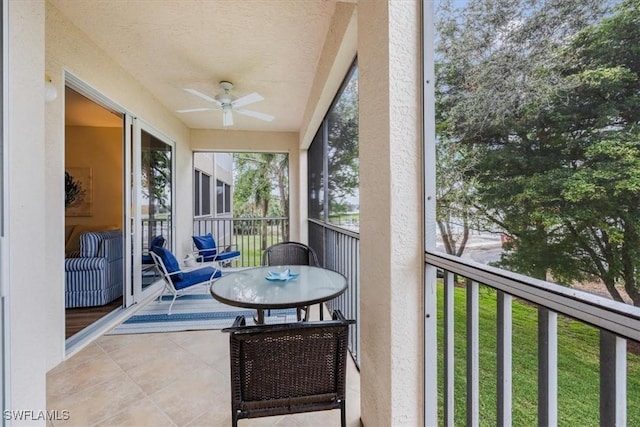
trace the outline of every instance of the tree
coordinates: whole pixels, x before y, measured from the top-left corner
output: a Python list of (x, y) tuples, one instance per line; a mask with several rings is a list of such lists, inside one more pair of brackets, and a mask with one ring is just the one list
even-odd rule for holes
[(171, 158), (169, 149), (164, 147), (158, 148), (154, 148), (150, 145), (144, 145), (141, 154), (142, 184), (142, 190), (143, 194), (149, 201), (149, 215), (152, 219), (156, 213), (156, 205), (166, 210), (170, 209), (169, 205), (171, 200), (170, 194), (171, 186)]
[(471, 229), (478, 230), (485, 227), (484, 221), (475, 208), (477, 202), (476, 181), (474, 173), (476, 158), (473, 152), (473, 147), (462, 145), (448, 138), (442, 132), (436, 144), (436, 204), (436, 220), (446, 253), (461, 256), (465, 250)]
[[(548, 70), (546, 64), (555, 64), (555, 50), (568, 35), (573, 34), (603, 12), (599, 1), (555, 1), (543, 2), (511, 0), (484, 1), (472, 0), (462, 9), (454, 9), (450, 0), (441, 3), (436, 27), (439, 36), (436, 46), (436, 96), (438, 139), (455, 144), (468, 152), (474, 152), (475, 174), (460, 159), (456, 165), (464, 169), (464, 192), (479, 185), (485, 185), (470, 198), (469, 194), (462, 199), (460, 190), (453, 199), (459, 202), (458, 210), (466, 217), (481, 221), (485, 218), (507, 231), (513, 237), (534, 224), (536, 219), (527, 217), (528, 207), (517, 203), (508, 193), (498, 198), (496, 192), (509, 191), (504, 182), (491, 181), (493, 168), (501, 168), (503, 159), (491, 160), (494, 147), (505, 145), (507, 150), (511, 149), (511, 142), (530, 127), (521, 121), (523, 115), (536, 101), (542, 105), (552, 96), (562, 79)], [(546, 277), (546, 267), (532, 269), (517, 265), (516, 270), (542, 278)], [(438, 159), (440, 175), (449, 164)], [(540, 225), (532, 227), (534, 235), (540, 235)], [(526, 267), (541, 265), (540, 261), (529, 263)], [(523, 164), (528, 162), (528, 155), (524, 153)], [(503, 157), (509, 158), (517, 154), (512, 152)], [(468, 203), (475, 203), (474, 210)]]
[(356, 195), (359, 188), (359, 137), (358, 128), (359, 124), (358, 117), (358, 71), (356, 67), (343, 90), (330, 110), (327, 117), (328, 127), (328, 171), (329, 213), (333, 214), (346, 212), (347, 208), (345, 198)]
[[(289, 212), (288, 165), (288, 158), (287, 154), (263, 153), (234, 153), (234, 217), (256, 217), (265, 218), (274, 213), (288, 218)], [(268, 246), (267, 221), (261, 221), (262, 250)], [(283, 223), (281, 231), (283, 237), (288, 238), (288, 225)], [(277, 207), (271, 203), (277, 199), (279, 203)]]
[(621, 280), (636, 305), (640, 305), (637, 280), (638, 270), (640, 164), (640, 138), (638, 109), (640, 49), (638, 1), (625, 1), (607, 16), (607, 2), (579, 1), (508, 1), (484, 2), (472, 0), (461, 14), (446, 14), (439, 24), (438, 103), (442, 106), (441, 127), (459, 143), (474, 147), (477, 151), (478, 208), (514, 238), (501, 262), (503, 266), (543, 279), (550, 273), (557, 282), (564, 283), (596, 277), (603, 281), (614, 299), (623, 300), (614, 286)]

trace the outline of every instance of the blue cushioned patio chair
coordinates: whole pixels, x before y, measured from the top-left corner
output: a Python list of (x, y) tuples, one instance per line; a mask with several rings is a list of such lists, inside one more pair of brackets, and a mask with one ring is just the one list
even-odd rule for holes
[[(156, 235), (152, 240), (149, 248), (149, 252), (154, 246), (159, 246), (164, 248), (166, 244), (166, 242), (165, 238), (161, 235)], [(150, 254), (151, 253), (143, 253), (142, 258), (142, 262), (143, 266), (146, 265), (155, 265), (155, 263), (153, 259)]]
[(142, 254), (142, 269), (143, 283), (147, 277), (153, 282), (156, 280), (157, 276), (161, 274), (161, 273), (149, 252), (154, 246), (165, 247), (166, 243), (166, 239), (161, 235), (156, 235), (152, 240), (148, 251)]
[[(163, 276), (165, 283), (165, 289), (173, 295), (173, 299), (170, 305), (168, 312), (169, 316), (176, 298), (184, 294), (190, 289), (197, 285), (204, 284), (209, 284), (214, 280), (221, 277), (221, 271), (215, 267), (209, 266), (199, 268), (194, 270), (182, 271), (178, 262), (174, 255), (168, 250), (162, 247), (156, 246), (151, 248), (150, 254), (156, 265)], [(161, 301), (162, 294), (159, 298)]]
[(234, 260), (240, 257), (240, 252), (236, 250), (230, 250), (226, 251), (222, 249), (223, 247), (216, 246), (216, 241), (210, 232), (208, 234), (200, 236), (192, 236), (195, 245), (197, 249), (195, 255), (197, 262), (216, 262), (227, 267)]

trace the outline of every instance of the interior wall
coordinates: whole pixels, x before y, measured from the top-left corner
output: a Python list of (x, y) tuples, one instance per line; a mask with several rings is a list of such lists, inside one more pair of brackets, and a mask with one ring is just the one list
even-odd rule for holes
[(47, 357), (47, 369), (52, 369), (65, 358), (64, 310), (64, 211), (65, 124), (64, 117), (64, 103), (65, 71), (72, 74), (105, 97), (141, 119), (175, 142), (176, 169), (175, 174), (175, 205), (180, 207), (176, 214), (175, 233), (178, 238), (178, 246), (186, 246), (191, 239), (192, 221), (192, 183), (193, 167), (188, 130), (173, 113), (158, 103), (154, 96), (69, 21), (49, 2), (45, 0), (45, 42), (39, 47), (45, 54), (45, 70), (40, 69), (38, 82), (44, 83), (44, 73), (48, 75), (58, 90), (58, 98), (46, 106), (45, 152), (47, 161), (44, 168), (46, 192), (45, 207), (43, 211), (47, 213), (42, 222), (46, 230), (45, 249), (42, 266), (47, 272), (48, 281), (41, 294), (47, 302), (46, 313), (46, 338), (39, 342), (39, 351), (42, 351), (43, 341)]
[(91, 169), (92, 181), (92, 216), (65, 216), (65, 225), (83, 225), (116, 227), (122, 230), (123, 216), (123, 196), (124, 192), (123, 171), (123, 152), (122, 129), (109, 127), (65, 126), (65, 167), (87, 167)]

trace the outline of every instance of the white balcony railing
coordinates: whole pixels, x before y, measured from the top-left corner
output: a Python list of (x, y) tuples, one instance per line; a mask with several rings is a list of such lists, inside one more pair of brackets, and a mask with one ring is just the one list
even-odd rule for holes
[(212, 233), (218, 246), (240, 251), (241, 255), (239, 259), (233, 263), (233, 267), (248, 267), (261, 265), (262, 255), (267, 246), (289, 240), (289, 219), (285, 217), (243, 218), (222, 217), (220, 218), (195, 218), (193, 224), (193, 235), (201, 235)]
[(439, 350), (444, 360), (441, 423), (448, 426), (455, 425), (454, 411), (456, 399), (455, 390), (455, 377), (454, 286), (460, 286), (453, 277), (463, 278), (466, 310), (466, 390), (460, 398), (465, 399), (466, 425), (475, 426), (487, 423), (480, 416), (480, 396), (485, 390), (480, 390), (480, 353), (479, 331), (480, 319), (479, 292), (481, 285), (496, 291), (495, 339), (496, 373), (496, 396), (495, 421), (498, 426), (512, 425), (513, 405), (513, 335), (512, 302), (534, 305), (538, 310), (537, 334), (538, 340), (537, 363), (537, 411), (538, 425), (557, 425), (559, 417), (558, 408), (558, 317), (574, 319), (599, 330), (599, 407), (593, 411), (599, 414), (601, 426), (627, 425), (627, 340), (640, 341), (640, 312), (638, 308), (598, 296), (469, 261), (439, 252), (428, 252), (426, 256), (426, 263), (444, 272), (442, 290), (444, 294), (442, 346)]

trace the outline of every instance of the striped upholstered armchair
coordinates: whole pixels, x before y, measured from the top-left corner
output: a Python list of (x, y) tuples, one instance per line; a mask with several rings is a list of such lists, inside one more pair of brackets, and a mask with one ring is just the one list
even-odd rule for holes
[(65, 263), (66, 288), (65, 299), (67, 308), (98, 306), (105, 305), (123, 295), (123, 238), (121, 230), (112, 230), (110, 231), (84, 232), (80, 237), (80, 251), (77, 257), (66, 258)]

